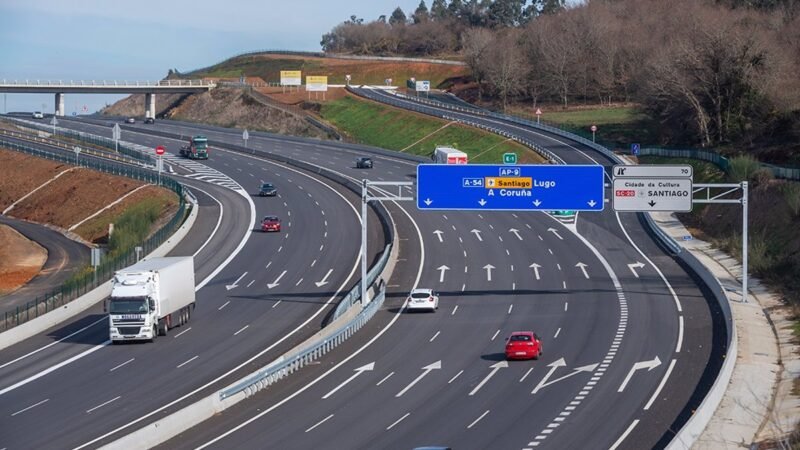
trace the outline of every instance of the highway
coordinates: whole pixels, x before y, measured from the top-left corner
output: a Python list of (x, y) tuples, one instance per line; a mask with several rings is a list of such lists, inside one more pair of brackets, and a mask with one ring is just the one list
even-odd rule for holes
[[(207, 445), (214, 448), (405, 448), (421, 445), (449, 445), (456, 448), (594, 447), (645, 448), (665, 445), (669, 432), (706, 378), (714, 344), (712, 334), (716, 314), (688, 274), (652, 241), (634, 214), (580, 213), (574, 223), (563, 223), (544, 213), (421, 212), (403, 203), (389, 206), (400, 241), (400, 257), (385, 308), (357, 336), (310, 368), (165, 444), (166, 448), (187, 448)], [(244, 332), (243, 340), (216, 332), (237, 320), (258, 314), (269, 296), (243, 314), (224, 320), (214, 310), (232, 296), (223, 290), (266, 252), (248, 244), (219, 278), (197, 293), (205, 298), (187, 333), (166, 344), (114, 347), (81, 359), (49, 376), (72, 384), (49, 388), (33, 381), (36, 390), (23, 395), (28, 385), (6, 393), (1, 414), (11, 414), (46, 397), (47, 401), (13, 416), (15, 430), (33, 430), (37, 421), (65, 421), (70, 414), (53, 407), (51, 396), (70, 405), (78, 397), (91, 396), (94, 406), (132, 391), (136, 379), (151, 385), (142, 389), (163, 404), (189, 390), (277, 339), (271, 327), (301, 317), (265, 313), (258, 334)], [(249, 147), (326, 166), (349, 177), (404, 181), (412, 178), (416, 161), (375, 151), (375, 168), (370, 171), (353, 169), (353, 159), (367, 151), (363, 147), (251, 133)], [(72, 414), (68, 436), (25, 436), (0, 445), (77, 446), (153, 409), (154, 401), (137, 394), (137, 403), (92, 421), (88, 413)], [(295, 217), (306, 210), (306, 222), (342, 220), (333, 232), (343, 254), (332, 256), (326, 267), (340, 267), (353, 262), (357, 251), (357, 218), (331, 198), (311, 207), (301, 195), (286, 202)], [(213, 141), (241, 145), (241, 131), (159, 120), (155, 125), (123, 127), (123, 139), (148, 145), (165, 143), (173, 154), (177, 143), (147, 133), (205, 134)], [(274, 166), (241, 154), (212, 149), (209, 165), (244, 186), (257, 185), (256, 169)], [(503, 363), (503, 340), (512, 330), (534, 329), (544, 340), (544, 356), (538, 361)], [(570, 163), (609, 163), (596, 154), (555, 137), (509, 124), (503, 126), (532, 138)], [(434, 314), (399, 314), (407, 292), (414, 286), (434, 288), (441, 293), (440, 309)], [(321, 229), (309, 228), (279, 271), (260, 277), (262, 287), (281, 271), (323, 257), (307, 250)], [(110, 374), (110, 361), (92, 358), (121, 350), (125, 353), (113, 355), (119, 365), (129, 359), (155, 370)], [(273, 167), (282, 194), (294, 191), (290, 175)], [(97, 133), (98, 125), (65, 120), (67, 126)], [(192, 371), (175, 371), (184, 361)], [(250, 370), (269, 359), (262, 358), (249, 365)], [(208, 175), (188, 170), (191, 179)], [(251, 279), (245, 275), (234, 292)]]
[[(78, 446), (141, 418), (143, 424), (209, 390), (213, 390), (273, 358), (319, 329), (330, 308), (330, 303), (354, 283), (358, 249), (345, 243), (359, 240), (359, 218), (353, 205), (358, 198), (350, 191), (283, 165), (265, 164), (248, 157), (218, 155), (207, 165), (183, 164), (193, 176), (183, 180), (200, 199), (201, 209), (215, 208), (198, 221), (197, 230), (172, 255), (196, 254), (199, 305), (190, 323), (150, 345), (107, 346), (107, 326), (99, 306), (57, 330), (52, 330), (3, 351), (0, 373), (1, 414), (7, 418), (0, 423), (0, 448), (58, 448)], [(268, 235), (253, 231), (262, 216), (271, 213), (283, 218), (283, 232)], [(251, 198), (261, 180), (275, 181), (280, 195), (274, 198)], [(374, 249), (383, 248), (377, 219), (372, 217)], [(177, 142), (165, 142), (171, 154), (177, 151)], [(232, 174), (227, 176), (210, 166), (218, 166)], [(41, 421), (46, 421), (53, 426), (41, 429)], [(65, 340), (50, 346), (53, 337)]]

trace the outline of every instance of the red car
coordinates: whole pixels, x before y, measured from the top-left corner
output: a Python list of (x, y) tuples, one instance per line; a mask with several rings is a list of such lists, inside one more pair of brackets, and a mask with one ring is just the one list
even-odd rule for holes
[(538, 359), (542, 354), (542, 343), (538, 336), (533, 331), (518, 331), (512, 333), (506, 340), (505, 355), (507, 359)]
[(261, 231), (266, 232), (280, 232), (281, 226), (281, 222), (279, 218), (275, 216), (267, 216), (262, 220), (261, 227)]

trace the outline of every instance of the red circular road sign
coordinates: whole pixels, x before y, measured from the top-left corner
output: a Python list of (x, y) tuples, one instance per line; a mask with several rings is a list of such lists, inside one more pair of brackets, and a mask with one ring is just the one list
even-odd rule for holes
[(591, 129), (592, 132), (596, 132), (597, 131), (597, 127), (596, 125), (592, 125), (590, 129)]
[(165, 152), (165, 148), (162, 146), (160, 145), (155, 148), (156, 155), (163, 155)]

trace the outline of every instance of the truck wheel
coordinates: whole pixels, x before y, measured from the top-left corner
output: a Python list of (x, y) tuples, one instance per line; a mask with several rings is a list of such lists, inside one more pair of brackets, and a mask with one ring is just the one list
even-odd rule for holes
[(152, 332), (152, 338), (148, 341), (151, 342), (151, 343), (155, 341), (157, 336), (158, 336), (158, 331), (156, 325), (153, 325)]
[(162, 336), (166, 336), (168, 331), (167, 319), (163, 319), (165, 320), (160, 320), (158, 324), (158, 335)]

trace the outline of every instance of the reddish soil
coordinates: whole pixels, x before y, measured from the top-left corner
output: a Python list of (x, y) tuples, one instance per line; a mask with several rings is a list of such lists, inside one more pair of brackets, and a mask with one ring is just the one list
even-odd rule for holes
[(5, 294), (15, 290), (23, 285), (38, 274), (47, 259), (47, 251), (36, 243), (29, 240), (9, 226), (0, 225), (0, 294)]
[(21, 202), (9, 213), (15, 217), (39, 223), (49, 223), (65, 229), (94, 213), (144, 183), (127, 178), (109, 175), (85, 169), (78, 169), (65, 174)]
[(0, 212), (20, 198), (56, 175), (73, 166), (57, 162), (34, 158), (28, 155), (8, 150), (0, 149), (0, 159), (2, 163), (0, 167)]

